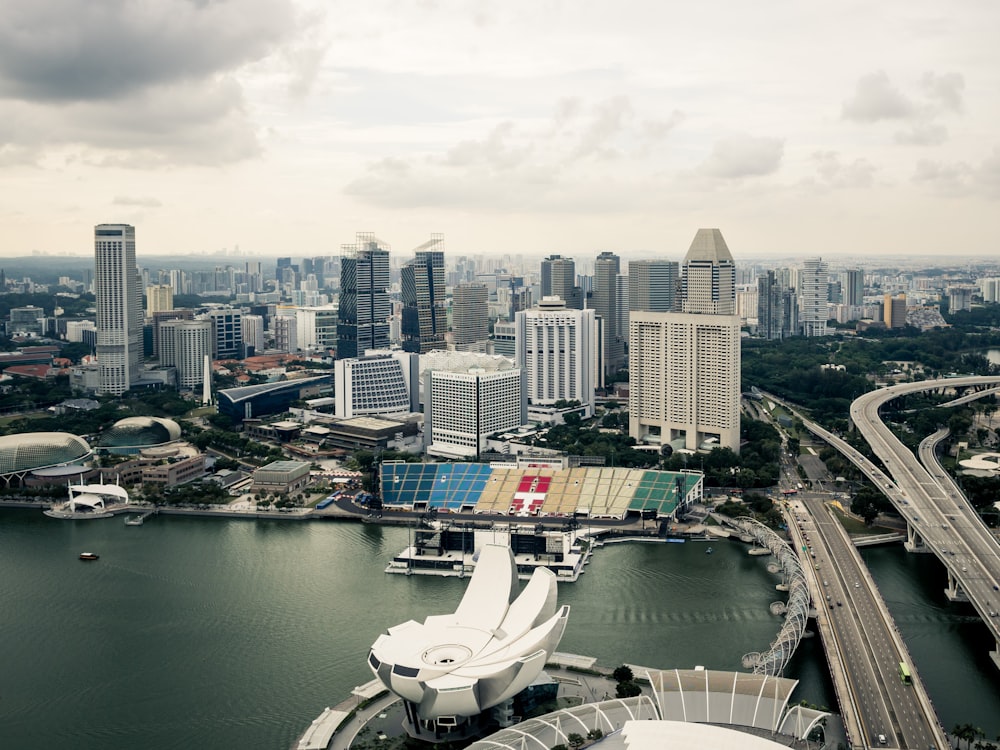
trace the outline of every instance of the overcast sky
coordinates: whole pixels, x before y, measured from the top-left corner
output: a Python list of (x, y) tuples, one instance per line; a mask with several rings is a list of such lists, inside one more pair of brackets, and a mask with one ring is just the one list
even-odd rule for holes
[(559, 252), (583, 258), (607, 249), (626, 255), (682, 256), (698, 227), (721, 227), (734, 255), (1000, 255), (1000, 4), (993, 0), (761, 0), (397, 0), (4, 0), (0, 17), (0, 254), (90, 253), (96, 222), (134, 223), (140, 254), (211, 252), (238, 245), (246, 253), (296, 256), (334, 254), (360, 231), (371, 231), (404, 254), (436, 232), (445, 233), (448, 255)]

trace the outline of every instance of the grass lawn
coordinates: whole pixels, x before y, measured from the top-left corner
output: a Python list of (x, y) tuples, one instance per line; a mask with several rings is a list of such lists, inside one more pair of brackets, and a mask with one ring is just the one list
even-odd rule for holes
[(877, 535), (890, 533), (896, 530), (878, 526), (866, 526), (864, 522), (847, 515), (836, 508), (833, 508), (833, 512), (849, 535), (855, 536), (868, 535)]

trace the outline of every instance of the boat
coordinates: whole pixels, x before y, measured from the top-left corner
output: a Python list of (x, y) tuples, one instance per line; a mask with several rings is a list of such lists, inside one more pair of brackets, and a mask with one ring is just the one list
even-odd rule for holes
[(714, 551), (712, 547), (708, 547), (706, 550), (705, 554), (713, 554)]
[(100, 559), (98, 553), (88, 552), (81, 552), (78, 559), (84, 560), (91, 561)]
[(140, 516), (130, 516), (125, 519), (124, 523), (128, 526), (139, 526), (143, 525), (144, 521), (144, 516), (138, 515)]

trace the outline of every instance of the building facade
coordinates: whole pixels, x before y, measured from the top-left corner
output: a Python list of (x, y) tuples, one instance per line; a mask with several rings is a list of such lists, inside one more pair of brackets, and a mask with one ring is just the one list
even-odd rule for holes
[(541, 262), (540, 273), (541, 298), (553, 296), (558, 297), (566, 303), (566, 307), (572, 309), (584, 309), (582, 289), (576, 285), (575, 261), (571, 258), (565, 258), (560, 255), (552, 255)]
[(613, 374), (622, 368), (625, 363), (623, 333), (619, 331), (618, 280), (620, 273), (620, 257), (606, 250), (595, 259), (594, 288), (592, 299), (592, 306), (598, 316), (602, 318), (603, 354), (603, 366), (605, 374)]
[(147, 300), (146, 313), (146, 317), (152, 317), (154, 313), (159, 312), (172, 310), (174, 293), (173, 287), (169, 285), (154, 285), (146, 287), (146, 296)]
[(338, 359), (335, 364), (334, 377), (336, 417), (344, 419), (360, 416), (402, 416), (419, 411), (419, 354), (397, 351), (371, 352), (362, 357)]
[(799, 316), (802, 335), (809, 337), (827, 335), (828, 307), (828, 284), (829, 278), (828, 265), (819, 258), (805, 260), (798, 276)]
[(447, 328), (447, 316), (445, 302), (445, 277), (443, 235), (435, 234), (430, 240), (415, 251), (415, 258), (402, 268), (400, 286), (402, 303), (401, 322), (402, 346), (405, 351), (420, 353), (446, 348), (445, 335)]
[(667, 312), (679, 312), (680, 288), (680, 267), (676, 261), (660, 260), (640, 260), (630, 262), (628, 266), (628, 306), (630, 311)]
[(780, 340), (798, 334), (798, 298), (794, 290), (781, 284), (774, 271), (768, 271), (758, 278), (757, 311), (757, 332), (760, 337), (770, 340)]
[(143, 320), (141, 284), (136, 265), (135, 228), (125, 224), (102, 224), (95, 227), (95, 266), (94, 287), (96, 302), (97, 345), (96, 350), (99, 368), (99, 392), (121, 396), (140, 379), (143, 362), (142, 324)]
[(425, 380), (425, 412), (424, 423), (425, 449), (428, 454), (452, 458), (478, 458), (485, 449), (487, 439), (494, 434), (516, 429), (527, 423), (527, 403), (524, 392), (522, 371), (518, 369), (490, 372), (474, 368), (466, 372), (430, 371)]
[(160, 326), (159, 342), (160, 346), (160, 365), (175, 367), (177, 372), (177, 384), (180, 389), (199, 389), (203, 384), (205, 372), (205, 358), (212, 356), (212, 323), (207, 320), (173, 320), (164, 322)]
[(245, 355), (242, 325), (242, 319), (243, 311), (235, 308), (220, 308), (208, 311), (208, 319), (212, 322), (213, 336), (213, 344), (212, 355), (214, 359), (242, 359)]
[(390, 281), (389, 248), (370, 233), (358, 233), (356, 245), (343, 246), (344, 254), (341, 261), (341, 275), (338, 318), (337, 359), (356, 357), (371, 349), (387, 349), (389, 345), (389, 328), (388, 319), (391, 313), (389, 291)]
[(527, 400), (531, 404), (552, 405), (560, 401), (577, 401), (586, 407), (585, 418), (593, 415), (595, 400), (595, 382), (597, 335), (595, 311), (568, 309), (562, 300), (551, 297), (542, 300), (538, 308), (516, 313), (515, 361), (517, 366), (525, 371)]
[(489, 335), (489, 317), (488, 291), (485, 285), (474, 283), (470, 284), (461, 284), (453, 288), (452, 305), (452, 320), (453, 342), (455, 349), (461, 351), (485, 351), (485, 345)]
[(699, 229), (684, 260), (681, 307), (684, 312), (632, 312), (630, 318), (630, 336), (629, 433), (637, 442), (693, 451), (722, 447), (738, 452), (740, 440), (740, 320), (735, 307), (735, 263), (719, 229)]

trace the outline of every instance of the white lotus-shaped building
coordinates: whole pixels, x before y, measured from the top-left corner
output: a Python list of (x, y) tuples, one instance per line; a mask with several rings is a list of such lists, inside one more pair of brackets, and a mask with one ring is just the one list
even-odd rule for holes
[(517, 571), (512, 552), (507, 546), (487, 545), (481, 551), (473, 576), (455, 614), (427, 617), (423, 624), (411, 620), (392, 628), (374, 642), (367, 661), (377, 677), (389, 690), (403, 698), (421, 721), (434, 721), (441, 726), (462, 724), (462, 717), (472, 717), (515, 696), (533, 682), (560, 641), (567, 622), (569, 606), (557, 607), (557, 577), (545, 568), (536, 569), (519, 597)]

